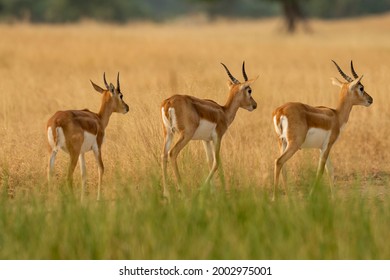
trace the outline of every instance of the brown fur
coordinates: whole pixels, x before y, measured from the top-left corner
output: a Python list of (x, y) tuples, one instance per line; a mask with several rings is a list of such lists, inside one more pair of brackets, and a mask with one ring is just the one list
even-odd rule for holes
[[(272, 114), (273, 118), (276, 117), (277, 126), (280, 127), (280, 120), (282, 115), (286, 116), (288, 120), (287, 143), (283, 140), (279, 138), (279, 147), (281, 155), (275, 160), (274, 181), (274, 186), (273, 199), (275, 199), (275, 193), (278, 185), (280, 172), (286, 162), (291, 158), (304, 142), (309, 128), (319, 128), (331, 131), (329, 142), (325, 150), (321, 151), (320, 163), (317, 172), (317, 182), (323, 173), (326, 164), (330, 165), (330, 161), (327, 163), (328, 158), (331, 148), (338, 138), (340, 134), (340, 130), (347, 122), (353, 106), (356, 105), (370, 106), (374, 100), (365, 91), (358, 92), (363, 87), (360, 81), (361, 77), (349, 83), (342, 83), (336, 79), (332, 80), (334, 84), (340, 86), (339, 100), (337, 108), (333, 109), (322, 106), (316, 107), (300, 103), (287, 103), (277, 108)], [(283, 171), (283, 181), (286, 188), (286, 178), (285, 171)]]
[[(216, 124), (216, 130), (217, 138), (210, 141), (203, 141), (206, 149), (207, 157), (210, 167), (210, 172), (206, 180), (207, 185), (220, 165), (220, 146), (222, 138), (229, 126), (233, 121), (237, 111), (240, 107), (252, 111), (257, 107), (257, 104), (249, 92), (251, 90), (250, 86), (255, 80), (251, 80), (243, 83), (234, 83), (229, 81), (229, 94), (226, 104), (222, 106), (211, 100), (205, 99), (201, 99), (187, 95), (174, 95), (163, 101), (160, 108), (164, 108), (165, 117), (170, 121), (169, 108), (174, 108), (176, 117), (178, 131), (169, 132), (163, 124), (164, 143), (162, 159), (163, 179), (163, 195), (169, 198), (169, 194), (166, 188), (166, 183), (167, 161), (169, 156), (172, 162), (175, 174), (179, 185), (181, 184), (181, 180), (176, 161), (178, 154), (187, 144), (192, 138), (199, 125), (201, 118)], [(169, 144), (175, 132), (179, 133), (179, 139), (171, 149)], [(219, 173), (224, 186), (224, 180), (222, 172)], [(214, 145), (214, 152), (211, 156), (212, 145)]]
[[(64, 132), (66, 149), (70, 156), (70, 163), (68, 169), (67, 179), (70, 186), (72, 185), (72, 178), (75, 167), (80, 156), (80, 160), (84, 161), (84, 154), (80, 155), (80, 151), (84, 140), (84, 132), (88, 132), (96, 136), (98, 151), (94, 151), (99, 169), (99, 177), (98, 200), (100, 196), (100, 190), (102, 178), (104, 171), (104, 167), (101, 155), (101, 148), (106, 128), (110, 117), (113, 112), (127, 113), (129, 108), (122, 98), (122, 93), (111, 84), (106, 91), (92, 82), (91, 82), (96, 91), (100, 92), (102, 95), (101, 107), (98, 113), (91, 112), (87, 109), (81, 110), (77, 110), (57, 111), (48, 121), (46, 127), (46, 132), (50, 126), (53, 134), (54, 141), (57, 145), (58, 140), (57, 129), (60, 126)], [(48, 178), (50, 183), (53, 171), (51, 167), (50, 162), (55, 160), (56, 152), (49, 144), (50, 159), (49, 163)], [(85, 178), (83, 174), (83, 194), (85, 191)], [(82, 165), (82, 170), (85, 168)]]

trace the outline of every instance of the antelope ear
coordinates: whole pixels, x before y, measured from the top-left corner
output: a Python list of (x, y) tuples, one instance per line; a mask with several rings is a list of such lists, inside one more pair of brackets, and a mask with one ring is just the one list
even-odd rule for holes
[(227, 84), (230, 90), (234, 85), (236, 84), (232, 82), (233, 81), (228, 80)]
[(332, 77), (331, 80), (333, 85), (337, 86), (341, 88), (343, 85), (343, 83), (336, 78), (334, 77)]
[(115, 93), (115, 88), (113, 84), (111, 83), (110, 82), (109, 89), (110, 92), (113, 96)]
[(95, 90), (99, 92), (100, 93), (102, 93), (104, 90), (99, 86), (94, 83), (90, 80), (91, 83)]
[(250, 85), (254, 83), (254, 81), (255, 83), (258, 78), (259, 78), (259, 74), (256, 78), (248, 80), (247, 83)]
[(242, 90), (244, 88), (251, 86), (259, 77), (260, 76), (255, 77), (257, 78), (251, 79), (241, 84), (240, 89)]
[(351, 90), (356, 87), (356, 85), (360, 83), (360, 81), (363, 77), (363, 75), (362, 75), (349, 84), (349, 90)]

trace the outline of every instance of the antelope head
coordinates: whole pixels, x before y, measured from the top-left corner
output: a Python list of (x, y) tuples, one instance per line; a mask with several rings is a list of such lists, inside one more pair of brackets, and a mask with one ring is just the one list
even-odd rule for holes
[(347, 81), (347, 83), (343, 83), (336, 78), (332, 78), (332, 83), (342, 88), (346, 88), (340, 92), (345, 96), (342, 97), (349, 99), (352, 105), (360, 105), (368, 107), (373, 103), (373, 98), (365, 91), (364, 86), (361, 82), (363, 75), (359, 76), (354, 69), (352, 59), (351, 62), (351, 72), (354, 78), (353, 79), (344, 73), (334, 60), (332, 60), (342, 77)]
[(112, 112), (115, 112), (125, 114), (129, 111), (129, 106), (125, 103), (123, 99), (123, 95), (120, 88), (119, 76), (119, 72), (118, 71), (117, 78), (117, 86), (115, 87), (112, 83), (108, 84), (106, 80), (105, 73), (103, 74), (103, 78), (106, 89), (107, 90), (105, 90), (91, 81), (91, 83), (95, 90), (100, 93), (103, 94), (103, 102), (110, 108)]
[(242, 72), (244, 79), (243, 83), (239, 82), (229, 71), (225, 64), (221, 63), (225, 69), (230, 79), (228, 82), (228, 86), (230, 90), (230, 98), (238, 102), (238, 106), (249, 111), (252, 111), (257, 108), (257, 102), (253, 99), (252, 94), (251, 84), (256, 81), (258, 77), (254, 79), (249, 80), (245, 71), (245, 60), (242, 65)]

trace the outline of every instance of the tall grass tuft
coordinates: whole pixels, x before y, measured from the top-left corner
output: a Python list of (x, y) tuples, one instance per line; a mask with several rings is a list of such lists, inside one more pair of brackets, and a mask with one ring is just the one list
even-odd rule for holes
[(122, 190), (127, 194), (120, 199), (96, 202), (93, 195), (82, 204), (77, 197), (65, 193), (57, 193), (52, 200), (38, 196), (10, 199), (2, 197), (0, 203), (0, 258), (5, 259), (389, 259), (390, 250), (385, 246), (389, 227), (388, 221), (390, 217), (389, 202), (376, 199), (369, 200), (361, 196), (359, 191), (354, 192), (348, 197), (330, 196), (326, 186), (319, 186), (311, 197), (292, 192), (287, 196), (281, 194), (275, 202), (271, 202), (267, 192), (262, 192), (255, 188), (233, 188), (227, 193), (220, 191), (207, 192), (195, 190), (187, 195), (172, 193), (171, 203), (167, 203), (161, 198), (159, 193), (152, 190), (135, 191), (120, 183), (115, 187)]

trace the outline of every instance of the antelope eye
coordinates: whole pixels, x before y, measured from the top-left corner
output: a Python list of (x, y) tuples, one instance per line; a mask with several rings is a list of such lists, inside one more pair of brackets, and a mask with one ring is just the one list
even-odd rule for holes
[(249, 88), (248, 93), (251, 94), (252, 92), (251, 88), (250, 90)]

